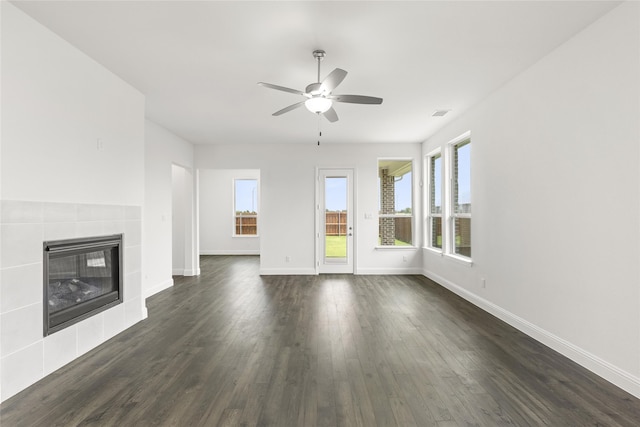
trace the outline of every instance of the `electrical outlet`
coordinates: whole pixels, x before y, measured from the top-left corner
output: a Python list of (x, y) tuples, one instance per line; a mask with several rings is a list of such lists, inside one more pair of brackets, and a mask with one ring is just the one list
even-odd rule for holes
[(290, 256), (286, 256), (285, 258), (285, 262), (288, 263), (291, 261), (291, 257)]
[(486, 280), (485, 278), (481, 278), (480, 281), (481, 288), (486, 288)]
[(408, 260), (407, 261), (407, 256), (403, 256), (403, 262), (407, 262)]

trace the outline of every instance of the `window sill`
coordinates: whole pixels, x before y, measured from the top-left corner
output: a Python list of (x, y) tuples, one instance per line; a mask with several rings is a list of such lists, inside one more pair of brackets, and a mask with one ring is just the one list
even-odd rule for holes
[(444, 255), (443, 251), (439, 249), (430, 247), (424, 247), (421, 249), (426, 250), (435, 254), (442, 256)]
[(473, 259), (465, 257), (454, 254), (447, 254), (440, 250), (434, 248), (428, 247), (422, 247), (422, 249), (430, 252), (441, 257), (466, 265), (470, 267), (473, 265)]
[(415, 250), (419, 249), (415, 246), (394, 246), (388, 245), (390, 246), (375, 246), (374, 249), (377, 250)]
[(446, 258), (447, 258), (456, 262), (466, 265), (470, 267), (473, 266), (473, 262), (471, 258), (469, 258), (453, 254), (444, 254)]

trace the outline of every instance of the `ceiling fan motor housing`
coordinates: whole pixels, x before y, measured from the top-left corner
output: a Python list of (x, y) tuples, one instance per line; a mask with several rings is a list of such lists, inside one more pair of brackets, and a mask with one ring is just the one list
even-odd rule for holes
[(323, 94), (324, 90), (321, 83), (311, 83), (306, 87), (305, 92), (308, 95), (314, 96), (321, 95)]

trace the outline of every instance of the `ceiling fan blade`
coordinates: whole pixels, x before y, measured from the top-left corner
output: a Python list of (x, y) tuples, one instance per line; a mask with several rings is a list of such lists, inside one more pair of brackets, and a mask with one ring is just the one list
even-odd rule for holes
[(294, 89), (289, 88), (268, 83), (260, 82), (259, 81), (258, 85), (269, 88), (295, 94), (304, 95), (305, 93), (301, 91)]
[(291, 111), (304, 105), (305, 101), (301, 101), (301, 102), (293, 104), (278, 111), (272, 114), (274, 116), (278, 116), (290, 111)]
[(334, 108), (332, 107), (331, 106), (328, 110), (323, 113), (324, 117), (328, 119), (328, 121), (333, 123), (334, 122), (338, 121), (338, 116)]
[(384, 100), (381, 98), (358, 95), (331, 95), (327, 97), (334, 101), (339, 102), (347, 103), (364, 104), (381, 104)]
[(330, 92), (334, 89), (343, 81), (347, 74), (347, 71), (339, 68), (335, 68), (322, 82), (322, 89), (328, 92)]

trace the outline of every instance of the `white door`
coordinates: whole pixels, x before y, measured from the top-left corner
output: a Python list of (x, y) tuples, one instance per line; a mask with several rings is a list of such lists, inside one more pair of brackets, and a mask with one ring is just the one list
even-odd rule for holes
[(317, 205), (318, 231), (317, 235), (318, 243), (318, 273), (353, 273), (354, 236), (353, 221), (353, 169), (319, 169), (318, 177), (319, 189), (318, 193), (319, 197)]

